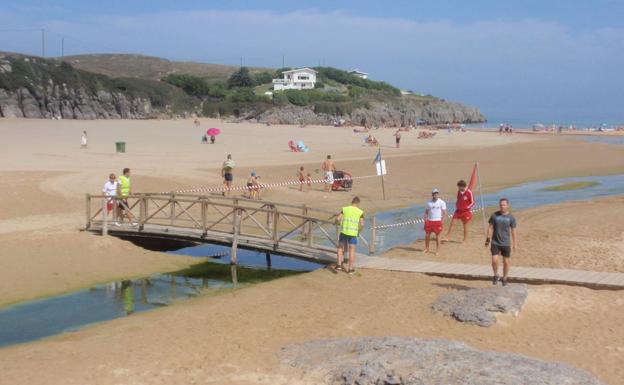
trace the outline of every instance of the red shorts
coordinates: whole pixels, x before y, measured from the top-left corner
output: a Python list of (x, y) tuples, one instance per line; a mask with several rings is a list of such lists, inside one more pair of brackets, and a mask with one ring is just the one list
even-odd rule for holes
[(114, 203), (113, 199), (109, 199), (106, 204), (107, 210), (108, 212), (112, 211), (113, 207), (114, 207)]
[(457, 210), (453, 215), (453, 219), (457, 219), (461, 220), (464, 224), (469, 222), (472, 220), (473, 216), (472, 212), (469, 210)]
[(441, 221), (425, 221), (424, 229), (426, 233), (430, 233), (432, 232), (438, 235), (442, 232), (443, 226), (443, 222)]

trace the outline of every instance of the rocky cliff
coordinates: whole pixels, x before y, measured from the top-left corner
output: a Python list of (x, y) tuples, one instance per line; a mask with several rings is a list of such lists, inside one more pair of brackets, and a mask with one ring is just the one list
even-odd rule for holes
[(75, 69), (68, 64), (56, 61), (15, 55), (0, 55), (0, 117), (33, 118), (92, 119), (145, 119), (186, 109), (193, 110), (193, 101), (177, 88), (158, 82), (135, 79), (116, 79)]
[[(457, 103), (441, 101), (424, 102), (416, 102), (406, 99), (397, 104), (393, 103), (375, 102), (368, 108), (358, 108), (340, 117), (347, 123), (355, 125), (402, 127), (416, 124), (423, 121), (429, 124), (438, 124), (450, 122), (472, 123), (481, 122), (486, 120), (477, 108), (467, 106)], [(336, 116), (315, 112), (313, 107), (305, 107), (290, 106), (270, 110), (257, 115), (253, 111), (242, 119), (255, 119), (260, 122), (275, 124), (309, 124), (332, 125), (336, 120)]]

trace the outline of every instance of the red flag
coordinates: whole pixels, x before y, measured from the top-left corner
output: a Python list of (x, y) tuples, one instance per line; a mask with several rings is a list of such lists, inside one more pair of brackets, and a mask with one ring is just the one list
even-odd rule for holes
[(467, 189), (471, 190), (472, 191), (475, 184), (476, 184), (477, 180), (477, 174), (478, 170), (477, 168), (477, 164), (475, 164), (473, 168), (473, 169), (470, 180), (468, 184)]

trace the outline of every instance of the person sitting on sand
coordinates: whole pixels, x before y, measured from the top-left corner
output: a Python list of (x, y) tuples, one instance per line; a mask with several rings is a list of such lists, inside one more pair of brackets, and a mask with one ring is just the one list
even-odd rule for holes
[(258, 181), (259, 176), (257, 176), (256, 172), (252, 171), (247, 181), (247, 186), (249, 194), (249, 199), (255, 199), (259, 200), (260, 198), (260, 187)]
[(426, 203), (426, 207), (424, 216), (425, 244), (425, 253), (429, 252), (430, 237), (432, 232), (436, 234), (436, 249), (435, 254), (438, 253), (440, 246), (440, 235), (443, 229), (443, 221), (446, 216), (447, 212), (446, 202), (439, 198), (439, 189), (432, 189), (432, 199)]
[[(499, 201), (500, 210), (492, 214), (489, 221), (488, 235), (485, 242), (485, 248), (491, 245), (490, 249), (492, 257), (492, 268), (494, 274), (492, 284), (495, 285), (501, 280), (503, 287), (507, 285), (510, 266), (511, 251), (517, 250), (516, 219), (511, 215), (509, 201), (507, 198), (501, 198)], [(498, 274), (498, 262), (501, 255), (503, 258), (503, 276), (502, 281)]]
[(337, 270), (344, 270), (344, 249), (347, 248), (349, 257), (347, 273), (352, 274), (355, 272), (353, 268), (355, 256), (355, 250), (359, 233), (364, 224), (364, 211), (359, 208), (360, 200), (357, 196), (353, 198), (350, 206), (343, 207), (335, 222), (340, 225), (339, 243), (337, 249)]

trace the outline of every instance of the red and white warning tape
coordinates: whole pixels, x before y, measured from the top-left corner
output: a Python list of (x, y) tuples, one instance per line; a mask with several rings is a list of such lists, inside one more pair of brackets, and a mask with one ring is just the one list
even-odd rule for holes
[[(376, 229), (383, 229), (399, 227), (403, 226), (412, 225), (423, 223), (426, 221), (422, 218), (418, 218), (413, 220), (402, 222), (384, 225), (375, 226)], [(474, 208), (470, 211), (473, 213), (477, 212), (481, 210), (480, 208)], [(454, 214), (448, 214), (447, 217), (452, 219), (453, 215)]]
[[(230, 188), (222, 187), (199, 187), (181, 190), (175, 190), (174, 193), (182, 194), (187, 193), (195, 193), (199, 192), (204, 193), (216, 192), (235, 191), (247, 190), (251, 188), (257, 188), (266, 189), (285, 186), (307, 184), (328, 183), (327, 179), (310, 179), (312, 180), (300, 181), (299, 180), (293, 181), (289, 181), (270, 183), (259, 184), (256, 186), (235, 186)], [(334, 181), (354, 180), (378, 177), (377, 175), (368, 175), (366, 176), (353, 176), (350, 178), (333, 178)], [(172, 192), (167, 190), (166, 192), (161, 192), (161, 194), (168, 194)]]

